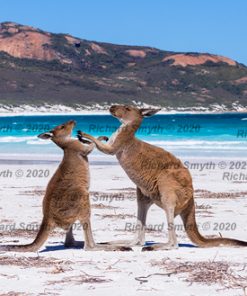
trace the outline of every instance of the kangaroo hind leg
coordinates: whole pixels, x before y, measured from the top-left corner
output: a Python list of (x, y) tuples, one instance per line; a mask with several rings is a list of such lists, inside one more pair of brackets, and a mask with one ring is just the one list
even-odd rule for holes
[[(107, 243), (113, 245), (118, 245), (129, 246), (129, 247), (137, 245), (144, 245), (145, 241), (145, 230), (147, 214), (148, 211), (153, 202), (150, 198), (146, 196), (141, 192), (140, 188), (137, 187), (137, 220), (134, 229), (135, 227), (135, 235), (133, 239), (131, 240), (121, 240), (111, 241)], [(130, 223), (126, 223), (126, 230), (128, 230), (129, 226)]]
[(83, 243), (75, 240), (73, 233), (73, 225), (71, 225), (68, 231), (67, 231), (65, 240), (64, 244), (65, 248), (83, 248)]
[(166, 250), (178, 248), (177, 237), (176, 237), (174, 221), (175, 215), (176, 197), (177, 199), (176, 193), (172, 191), (169, 192), (163, 191), (161, 197), (161, 206), (165, 211), (167, 220), (168, 236), (168, 242), (166, 243), (159, 243), (152, 246), (143, 247), (142, 251), (161, 250)]

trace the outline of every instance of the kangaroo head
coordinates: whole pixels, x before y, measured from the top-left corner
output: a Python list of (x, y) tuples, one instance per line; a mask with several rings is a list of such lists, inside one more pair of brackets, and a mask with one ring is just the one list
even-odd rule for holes
[(159, 109), (145, 108), (138, 108), (133, 106), (127, 105), (114, 105), (110, 107), (110, 113), (115, 117), (119, 119), (124, 124), (137, 122), (141, 123), (143, 119), (143, 117), (148, 117), (153, 115), (159, 111), (161, 110)]
[(72, 120), (69, 121), (63, 124), (57, 126), (52, 130), (38, 135), (39, 138), (47, 140), (50, 139), (54, 142), (59, 146), (66, 143), (71, 137), (72, 131), (74, 127), (76, 124), (76, 122)]

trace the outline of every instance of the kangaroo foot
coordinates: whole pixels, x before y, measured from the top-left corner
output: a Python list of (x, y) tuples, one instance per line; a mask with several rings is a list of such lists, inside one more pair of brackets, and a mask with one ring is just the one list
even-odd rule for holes
[(173, 244), (175, 243), (160, 244), (162, 243), (158, 244), (155, 244), (151, 246), (146, 246), (142, 248), (142, 251), (151, 251), (164, 250), (168, 250), (177, 249), (178, 248), (178, 244), (177, 243)]
[(130, 247), (137, 246), (143, 246), (145, 242), (146, 241), (141, 241), (138, 239), (134, 239), (132, 240), (120, 240), (112, 241), (101, 243), (102, 244), (116, 246)]
[(97, 244), (93, 247), (85, 247), (84, 249), (87, 251), (133, 251), (132, 248), (131, 248), (127, 246), (118, 246), (108, 245), (104, 243), (102, 244)]

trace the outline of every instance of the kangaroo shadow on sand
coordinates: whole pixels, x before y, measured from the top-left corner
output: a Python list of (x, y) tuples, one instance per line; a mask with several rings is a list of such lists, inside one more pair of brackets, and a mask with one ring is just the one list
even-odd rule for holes
[[(58, 242), (54, 242), (54, 245), (50, 245), (46, 246), (44, 250), (40, 251), (40, 253), (43, 253), (57, 251), (62, 251), (70, 249), (83, 249), (84, 247), (84, 241), (76, 241), (76, 245), (71, 247), (65, 247), (63, 242)], [(180, 243), (179, 245), (179, 249), (180, 247), (191, 248), (196, 248), (198, 247), (192, 244), (186, 243)], [(157, 242), (151, 241), (146, 241), (144, 246), (151, 246), (157, 244)], [(106, 243), (98, 243), (101, 245), (108, 244)], [(57, 244), (59, 243), (59, 245)]]
[[(178, 245), (179, 249), (180, 247), (191, 248), (198, 248), (198, 246), (188, 243), (179, 243)], [(157, 242), (151, 241), (146, 241), (144, 246), (151, 246), (157, 244)]]
[(57, 251), (62, 251), (70, 249), (83, 249), (84, 247), (84, 241), (76, 241), (76, 245), (74, 246), (69, 247), (65, 247), (64, 243), (62, 242), (56, 242), (52, 243), (55, 245), (49, 245), (45, 247), (46, 248), (41, 251), (38, 253), (43, 253)]

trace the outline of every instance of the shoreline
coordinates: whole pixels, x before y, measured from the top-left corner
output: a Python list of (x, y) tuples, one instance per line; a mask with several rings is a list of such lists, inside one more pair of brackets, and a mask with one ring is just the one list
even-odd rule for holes
[[(82, 115), (80, 116), (103, 115), (111, 115), (109, 111), (107, 110), (86, 110), (82, 111), (75, 111), (67, 112), (63, 111), (59, 112), (52, 112), (46, 111), (42, 112), (36, 111), (24, 111), (20, 112), (16, 111), (10, 112), (1, 112), (0, 110), (0, 118), (3, 117), (29, 116), (67, 116), (72, 115), (70, 116), (75, 116)], [(208, 111), (210, 110), (204, 111), (198, 111), (194, 110), (190, 111), (169, 110), (171, 111), (166, 110), (162, 110), (158, 112), (158, 115), (173, 115), (180, 114), (187, 115), (185, 114), (192, 115), (198, 115), (196, 114), (205, 115), (209, 115), (230, 114), (247, 114), (247, 109), (239, 111), (236, 110), (232, 111), (233, 110), (223, 111), (214, 110)]]
[[(25, 165), (26, 164), (59, 164), (63, 158), (62, 154), (46, 154), (45, 159), (44, 160), (44, 155), (40, 154), (10, 154), (0, 153), (0, 164), (21, 164)], [(199, 161), (203, 163), (207, 163), (218, 160), (227, 162), (232, 161), (244, 161), (247, 157), (239, 155), (234, 156), (228, 155), (213, 155), (209, 156), (205, 155), (185, 155), (181, 156), (175, 155), (183, 162), (195, 160), (193, 161)], [(117, 158), (114, 156), (101, 154), (95, 154), (88, 157), (88, 161), (90, 165), (119, 165)]]

